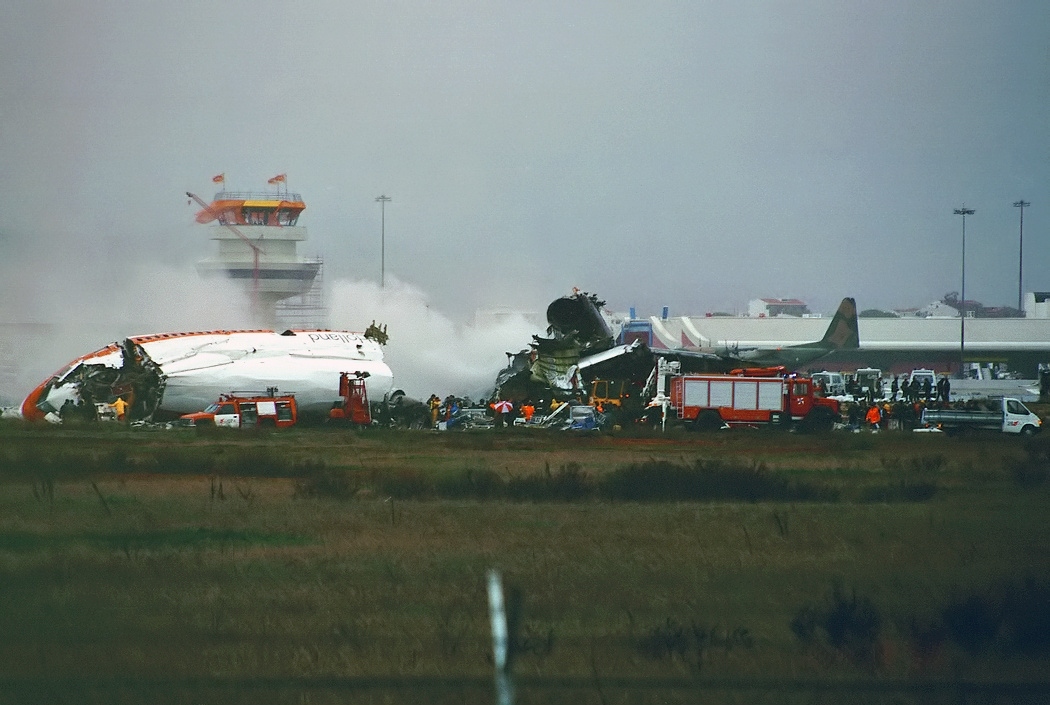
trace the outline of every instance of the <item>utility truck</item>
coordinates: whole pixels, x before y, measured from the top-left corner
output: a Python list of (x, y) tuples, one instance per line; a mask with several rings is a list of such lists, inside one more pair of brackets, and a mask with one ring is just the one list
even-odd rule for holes
[(777, 426), (805, 431), (830, 430), (839, 416), (839, 404), (837, 400), (815, 395), (815, 384), (811, 378), (786, 373), (784, 367), (739, 369), (727, 374), (676, 374), (669, 377), (669, 395), (666, 400), (668, 408), (674, 410), (678, 418), (700, 430), (711, 430), (726, 427), (743, 427)]
[(1039, 416), (1030, 411), (1021, 401), (1015, 398), (999, 397), (990, 397), (982, 402), (977, 402), (979, 408), (945, 409), (936, 409), (928, 408), (923, 411), (922, 422), (928, 428), (937, 428), (948, 433), (956, 434), (971, 430), (986, 430), (1030, 436), (1041, 430), (1042, 422)]

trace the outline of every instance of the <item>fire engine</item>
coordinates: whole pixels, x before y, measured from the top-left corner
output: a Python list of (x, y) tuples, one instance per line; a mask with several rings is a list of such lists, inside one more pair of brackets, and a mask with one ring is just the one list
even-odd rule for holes
[(661, 400), (681, 420), (700, 430), (710, 430), (726, 427), (755, 427), (773, 425), (807, 431), (830, 430), (839, 415), (839, 404), (837, 400), (822, 397), (815, 394), (816, 386), (812, 379), (794, 374), (787, 374), (784, 367), (736, 369), (728, 374), (669, 374), (669, 395)]
[(335, 403), (329, 413), (330, 420), (340, 422), (347, 422), (364, 426), (370, 425), (372, 421), (365, 383), (368, 372), (351, 373), (344, 372), (340, 374), (339, 391), (342, 401)]
[(213, 426), (235, 428), (283, 428), (295, 425), (298, 419), (296, 403), (293, 395), (277, 396), (275, 390), (265, 395), (246, 396), (243, 392), (220, 395), (219, 401), (209, 405), (204, 411), (181, 415), (178, 424), (186, 426)]

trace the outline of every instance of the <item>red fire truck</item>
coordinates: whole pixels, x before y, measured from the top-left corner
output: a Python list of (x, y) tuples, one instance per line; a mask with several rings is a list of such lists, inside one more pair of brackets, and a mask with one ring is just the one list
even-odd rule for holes
[(329, 413), (330, 420), (337, 422), (350, 423), (363, 426), (367, 426), (372, 423), (372, 419), (365, 384), (366, 372), (349, 373), (344, 371), (340, 376), (339, 391), (342, 401), (335, 403)]
[(830, 430), (839, 415), (839, 404), (837, 400), (817, 396), (814, 382), (808, 378), (786, 373), (784, 367), (735, 370), (729, 374), (682, 374), (670, 376), (669, 407), (675, 411), (679, 419), (694, 424), (696, 429), (711, 430), (728, 426), (759, 426), (775, 424), (807, 431)]

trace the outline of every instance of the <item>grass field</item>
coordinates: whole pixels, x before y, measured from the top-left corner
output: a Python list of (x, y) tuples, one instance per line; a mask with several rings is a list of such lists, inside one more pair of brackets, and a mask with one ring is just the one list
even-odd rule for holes
[(0, 437), (0, 702), (198, 703), (487, 702), (494, 700), (485, 574), (498, 568), (517, 609), (514, 668), (518, 702), (1045, 702), (1050, 696), (1049, 438), (1028, 443), (992, 435), (960, 439), (928, 434), (838, 434), (808, 437), (774, 433), (569, 436), (543, 432), (373, 433), (303, 429), (273, 434), (166, 432), (115, 427), (41, 428), (4, 424)]

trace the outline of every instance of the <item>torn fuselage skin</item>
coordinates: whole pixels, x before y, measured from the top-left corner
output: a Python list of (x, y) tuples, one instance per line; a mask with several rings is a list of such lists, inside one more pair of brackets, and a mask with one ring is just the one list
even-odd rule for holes
[(126, 415), (129, 420), (151, 420), (163, 397), (165, 378), (159, 368), (142, 348), (130, 339), (125, 339), (122, 343), (114, 344), (78, 359), (47, 381), (26, 400), (32, 403), (32, 409), (23, 406), (23, 415), (27, 418), (65, 418), (72, 414), (84, 419), (95, 419), (96, 403), (113, 403), (120, 396), (128, 405)]
[(580, 361), (587, 356), (607, 350), (614, 345), (613, 333), (599, 311), (599, 301), (593, 296), (584, 292), (576, 292), (570, 296), (562, 297), (552, 302), (547, 309), (548, 337), (534, 336), (530, 348), (510, 357), (508, 366), (498, 374), (496, 382), (496, 396), (504, 399), (519, 400), (553, 397), (561, 402), (585, 395), (585, 381), (580, 369)]

